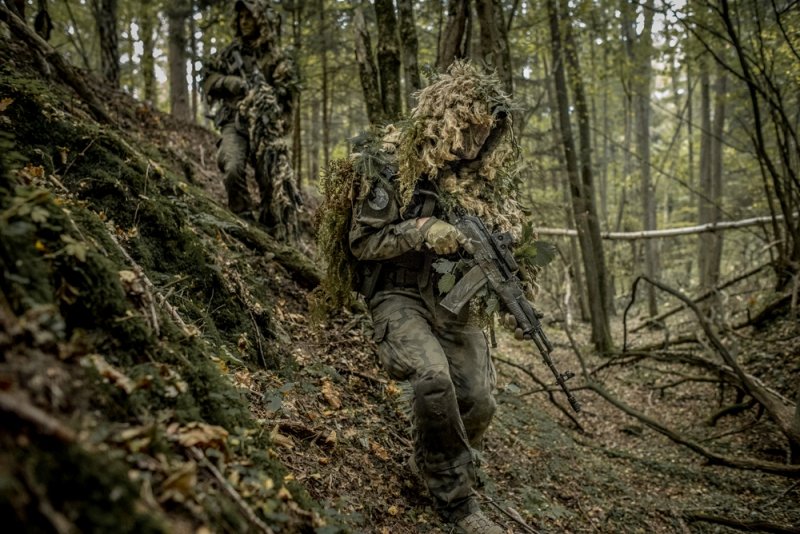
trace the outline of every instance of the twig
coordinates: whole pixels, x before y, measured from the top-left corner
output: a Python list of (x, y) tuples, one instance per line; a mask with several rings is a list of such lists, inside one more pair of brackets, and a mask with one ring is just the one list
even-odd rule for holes
[(484, 501), (518, 524), (527, 532), (534, 534), (541, 534), (539, 531), (529, 526), (516, 511), (509, 507), (509, 511), (503, 508), (492, 499), (488, 499), (476, 490), (472, 488), (472, 494), (480, 498)]
[(32, 404), (23, 396), (15, 393), (5, 392), (0, 392), (0, 412), (4, 412), (12, 415), (28, 423), (32, 423), (41, 433), (54, 437), (63, 442), (68, 443), (72, 443), (76, 441), (77, 437), (75, 432), (47, 413)]
[(800, 479), (792, 484), (779, 496), (762, 506), (762, 508), (770, 506), (776, 503), (780, 500), (786, 497), (788, 494), (799, 486), (800, 486)]
[(134, 271), (141, 279), (146, 287), (155, 297), (159, 304), (170, 316), (187, 337), (193, 337), (195, 334), (188, 326), (178, 312), (156, 288), (147, 276), (143, 269), (136, 262), (118, 240), (114, 232), (109, 231), (108, 234), (112, 241), (126, 260), (132, 267)]
[(528, 368), (524, 366), (495, 355), (491, 358), (497, 362), (503, 363), (510, 366), (518, 369), (522, 371), (527, 375), (538, 385), (542, 388), (542, 391), (547, 393), (550, 401), (554, 405), (565, 415), (571, 420), (578, 430), (582, 432), (585, 431), (583, 427), (573, 415), (569, 411), (557, 401), (553, 390), (552, 390)]
[(274, 532), (271, 528), (258, 518), (250, 507), (222, 474), (197, 447), (191, 447), (190, 450), (193, 456), (211, 472), (214, 477), (228, 495), (242, 511), (247, 519), (256, 529), (259, 532), (267, 534), (273, 534)]

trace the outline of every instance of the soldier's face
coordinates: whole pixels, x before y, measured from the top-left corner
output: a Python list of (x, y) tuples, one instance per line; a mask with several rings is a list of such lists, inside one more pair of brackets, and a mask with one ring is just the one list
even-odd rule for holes
[(463, 142), (463, 148), (452, 150), (453, 154), (464, 160), (474, 160), (487, 140), (491, 131), (491, 126), (487, 125), (471, 124), (461, 130)]
[(259, 32), (255, 19), (248, 9), (241, 9), (238, 13), (238, 20), (239, 26), (242, 36), (246, 39), (251, 39), (258, 36)]

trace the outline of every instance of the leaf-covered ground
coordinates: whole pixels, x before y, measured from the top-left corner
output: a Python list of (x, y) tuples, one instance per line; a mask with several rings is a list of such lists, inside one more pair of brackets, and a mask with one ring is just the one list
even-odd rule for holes
[[(0, 43), (0, 138), (8, 178), (0, 182), (0, 350), (0, 518), (13, 531), (40, 532), (405, 532), (450, 532), (432, 512), (424, 490), (406, 466), (411, 447), (404, 387), (388, 380), (377, 366), (367, 317), (356, 312), (321, 323), (312, 322), (306, 298), (318, 279), (310, 237), (297, 251), (279, 246), (257, 228), (227, 213), (214, 163), (214, 134), (204, 129), (178, 123), (120, 93), (101, 92), (118, 125), (97, 125), (68, 88), (44, 79), (23, 47), (4, 41)], [(748, 522), (766, 521), (792, 528), (800, 523), (800, 489), (793, 479), (712, 465), (624, 414), (588, 390), (576, 391), (585, 408), (575, 423), (551, 403), (531, 376), (551, 382), (534, 349), (497, 331), (498, 411), (487, 438), (480, 494), (487, 512), (511, 531), (524, 531), (513, 515), (540, 532), (728, 532), (732, 529), (696, 519), (704, 514)], [(753, 407), (709, 425), (712, 413), (735, 402), (735, 393), (708, 382), (677, 382), (699, 371), (660, 361), (613, 366), (586, 350), (586, 326), (571, 326), (591, 368), (615, 397), (724, 454), (784, 461), (787, 449), (772, 424)], [(800, 371), (797, 322), (785, 317), (764, 331), (748, 331), (726, 340), (750, 371), (793, 398)], [(543, 298), (558, 365), (578, 372), (579, 366), (555, 306)], [(650, 343), (664, 334), (659, 331), (634, 336), (634, 344)], [(685, 314), (680, 328), (693, 329)]]

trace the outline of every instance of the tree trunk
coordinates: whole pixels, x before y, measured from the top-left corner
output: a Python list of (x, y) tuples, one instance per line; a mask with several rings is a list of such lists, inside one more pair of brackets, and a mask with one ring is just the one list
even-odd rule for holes
[(468, 57), (470, 35), (468, 29), (468, 21), (470, 17), (469, 0), (449, 0), (445, 25), (438, 44), (438, 53), (436, 66), (439, 71), (445, 71), (454, 60)]
[[(702, 225), (711, 222), (713, 218), (713, 197), (711, 185), (711, 177), (712, 173), (711, 166), (712, 143), (711, 138), (711, 97), (709, 68), (706, 60), (702, 57), (700, 66), (701, 105), (700, 110), (701, 118), (700, 163), (699, 176), (698, 223)], [(701, 236), (698, 242), (698, 263), (699, 288), (702, 292), (714, 286), (708, 286), (709, 258), (708, 251), (707, 247), (714, 237)], [(708, 303), (704, 305), (704, 309), (709, 309)]]
[(119, 88), (120, 82), (120, 70), (117, 25), (117, 10), (118, 4), (117, 0), (92, 0), (92, 9), (98, 34), (100, 46), (100, 53), (101, 73), (104, 80), (113, 88)]
[[(292, 138), (293, 142), (292, 152), (293, 168), (295, 171), (295, 177), (298, 190), (301, 190), (303, 173), (302, 172), (302, 123), (301, 116), (302, 92), (300, 89), (293, 92), (293, 102), (292, 106), (293, 122)], [(292, 13), (292, 31), (294, 52), (299, 58), (302, 46), (301, 31), (301, 27), (304, 8), (304, 2), (297, 2), (289, 5), (293, 6)]]
[[(704, 191), (708, 198), (705, 215), (710, 219), (699, 222), (703, 224), (720, 222), (722, 218), (722, 211), (721, 206), (723, 190), (722, 168), (723, 170), (722, 147), (726, 109), (727, 77), (725, 72), (721, 71), (716, 83), (716, 89), (712, 130), (709, 149), (710, 153), (708, 191)], [(700, 238), (701, 254), (705, 255), (704, 270), (700, 272), (700, 286), (703, 291), (715, 286), (719, 282), (723, 239), (723, 233), (703, 234)]]
[[(655, 230), (657, 226), (656, 215), (656, 194), (651, 175), (650, 130), (650, 96), (652, 73), (651, 65), (652, 45), (653, 0), (649, 0), (643, 8), (644, 18), (644, 28), (637, 40), (637, 60), (634, 72), (634, 99), (636, 103), (637, 129), (636, 139), (639, 158), (642, 193), (643, 227), (645, 231)], [(659, 270), (658, 243), (652, 239), (644, 243), (645, 272), (650, 279), (657, 279)], [(658, 315), (656, 288), (649, 284), (647, 296), (649, 316)]]
[(480, 22), (480, 37), (481, 49), (483, 54), (481, 60), (491, 67), (495, 68), (500, 79), (503, 83), (504, 88), (509, 95), (513, 95), (513, 87), (510, 50), (502, 4), (499, 0), (476, 0), (477, 15)]
[(196, 5), (195, 0), (191, 0), (190, 14), (188, 18), (189, 28), (189, 54), (191, 82), (191, 118), (192, 122), (196, 122), (198, 115), (198, 99), (199, 93), (197, 64), (198, 54), (197, 50), (196, 27), (194, 16)]
[(359, 70), (360, 79), (369, 121), (372, 124), (378, 124), (384, 120), (383, 105), (381, 99), (378, 71), (373, 61), (370, 35), (367, 29), (362, 8), (358, 6), (354, 12), (353, 24), (355, 43), (355, 55)]
[(384, 119), (392, 121), (398, 118), (402, 112), (401, 99), (400, 68), (401, 70), (400, 50), (397, 31), (397, 21), (392, 0), (375, 0), (375, 9), (378, 32), (377, 60)]
[(317, 9), (319, 17), (319, 32), (322, 37), (321, 42), (322, 47), (321, 54), (321, 63), (322, 77), (321, 84), (322, 124), (322, 142), (324, 169), (328, 168), (330, 160), (330, 115), (328, 102), (329, 88), (328, 47), (329, 41), (329, 31), (326, 18), (326, 13), (323, 0), (318, 0)]
[(414, 17), (413, 6), (412, 0), (397, 0), (399, 24), (399, 31), (405, 77), (406, 108), (409, 112), (415, 105), (413, 94), (422, 87), (418, 61), (418, 42)]
[[(612, 349), (613, 345), (611, 338), (606, 303), (607, 282), (602, 246), (594, 203), (590, 169), (583, 174), (583, 181), (579, 171), (577, 154), (571, 127), (569, 113), (570, 106), (565, 73), (563, 47), (561, 36), (561, 17), (555, 0), (547, 0), (547, 6), (549, 17), (556, 92), (560, 128), (571, 193), (573, 210), (581, 248), (591, 311), (590, 317), (592, 324), (592, 340), (598, 352), (607, 353)], [(576, 57), (572, 58), (568, 55), (567, 59), (571, 64), (574, 76), (573, 85), (576, 89), (582, 90), (582, 83)], [(580, 128), (588, 128), (589, 124), (582, 124)], [(584, 167), (587, 160), (583, 159)]]
[(170, 109), (173, 116), (181, 120), (191, 121), (191, 112), (189, 101), (186, 66), (187, 62), (187, 51), (186, 20), (191, 13), (186, 1), (182, 1), (171, 4), (167, 11), (168, 27), (168, 50)]
[(157, 105), (154, 49), (155, 45), (154, 32), (154, 27), (156, 18), (155, 14), (151, 12), (152, 0), (141, 0), (141, 11), (139, 19), (139, 35), (142, 42), (142, 53), (140, 64), (143, 82), (144, 100), (156, 108)]

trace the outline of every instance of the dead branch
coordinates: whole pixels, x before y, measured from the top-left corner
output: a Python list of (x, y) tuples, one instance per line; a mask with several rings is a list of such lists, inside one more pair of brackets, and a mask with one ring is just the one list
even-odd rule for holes
[(747, 374), (741, 367), (714, 331), (709, 321), (696, 304), (681, 292), (662, 283), (651, 279), (646, 276), (639, 276), (634, 282), (632, 292), (635, 292), (638, 281), (643, 280), (683, 301), (695, 314), (703, 331), (712, 347), (721, 357), (727, 366), (732, 369), (744, 389), (762, 405), (784, 434), (791, 442), (800, 444), (800, 429), (792, 427), (792, 416), (793, 404), (779, 403), (774, 393)]
[(724, 407), (709, 417), (708, 424), (710, 426), (716, 426), (717, 422), (722, 418), (729, 415), (736, 415), (752, 408), (757, 402), (753, 399)]
[(273, 534), (274, 532), (271, 528), (258, 518), (250, 507), (236, 490), (222, 474), (197, 447), (191, 447), (190, 451), (197, 461), (204, 465), (212, 474), (223, 489), (244, 514), (247, 519), (256, 530), (264, 534)]
[(540, 532), (531, 527), (525, 522), (517, 511), (510, 507), (507, 510), (499, 505), (498, 503), (491, 499), (488, 499), (473, 488), (471, 493), (475, 496), (478, 497), (491, 506), (518, 524), (527, 532), (531, 534), (541, 534)]
[(30, 423), (41, 433), (55, 438), (66, 443), (72, 443), (76, 441), (77, 437), (74, 431), (44, 411), (30, 403), (29, 400), (20, 394), (9, 392), (0, 392), (0, 412), (8, 414), (26, 423)]
[(87, 105), (91, 113), (98, 121), (108, 124), (114, 124), (113, 120), (97, 97), (96, 92), (89, 88), (76, 70), (62, 57), (60, 53), (51, 46), (38, 35), (22, 20), (0, 2), (0, 17), (17, 37), (39, 53), (55, 68), (61, 78), (67, 82)]
[[(587, 382), (587, 386), (610, 403), (625, 413), (637, 419), (650, 428), (660, 433), (675, 442), (685, 446), (696, 453), (706, 458), (710, 464), (720, 465), (745, 470), (757, 470), (784, 476), (800, 477), (800, 466), (788, 465), (771, 462), (753, 460), (748, 458), (737, 458), (720, 455), (707, 449), (693, 440), (663, 425), (659, 422), (643, 413), (638, 411), (619, 400), (608, 392), (598, 383), (591, 379), (588, 373), (584, 372), (584, 378)], [(575, 340), (569, 327), (565, 325), (565, 332), (576, 355), (581, 361), (585, 360), (583, 355)]]
[(545, 382), (537, 377), (531, 370), (524, 366), (519, 364), (495, 355), (491, 358), (495, 361), (502, 363), (523, 371), (527, 375), (538, 385), (542, 388), (542, 391), (547, 392), (550, 402), (554, 405), (566, 416), (570, 419), (579, 431), (584, 432), (584, 428), (573, 415), (573, 414), (556, 400), (555, 391), (550, 388), (548, 388)]
[[(718, 292), (758, 273), (765, 269), (768, 265), (764, 264), (734, 278), (718, 285), (711, 289), (694, 298), (693, 302), (698, 303), (703, 301), (714, 295)], [(646, 319), (643, 323), (632, 329), (630, 333), (635, 333), (647, 327), (660, 322), (669, 317), (685, 309), (686, 305), (680, 305), (654, 317)]]
[[(764, 216), (735, 221), (724, 221), (696, 226), (645, 231), (631, 232), (600, 232), (600, 238), (611, 240), (628, 240), (649, 239), (697, 234), (760, 225), (783, 219), (782, 215)], [(552, 228), (535, 228), (534, 231), (541, 235), (577, 237), (577, 230)]]
[(800, 534), (800, 528), (791, 526), (783, 525), (766, 521), (742, 521), (730, 518), (705, 514), (693, 513), (684, 515), (686, 519), (692, 522), (707, 522), (722, 525), (739, 530), (751, 532), (755, 531), (782, 534)]

